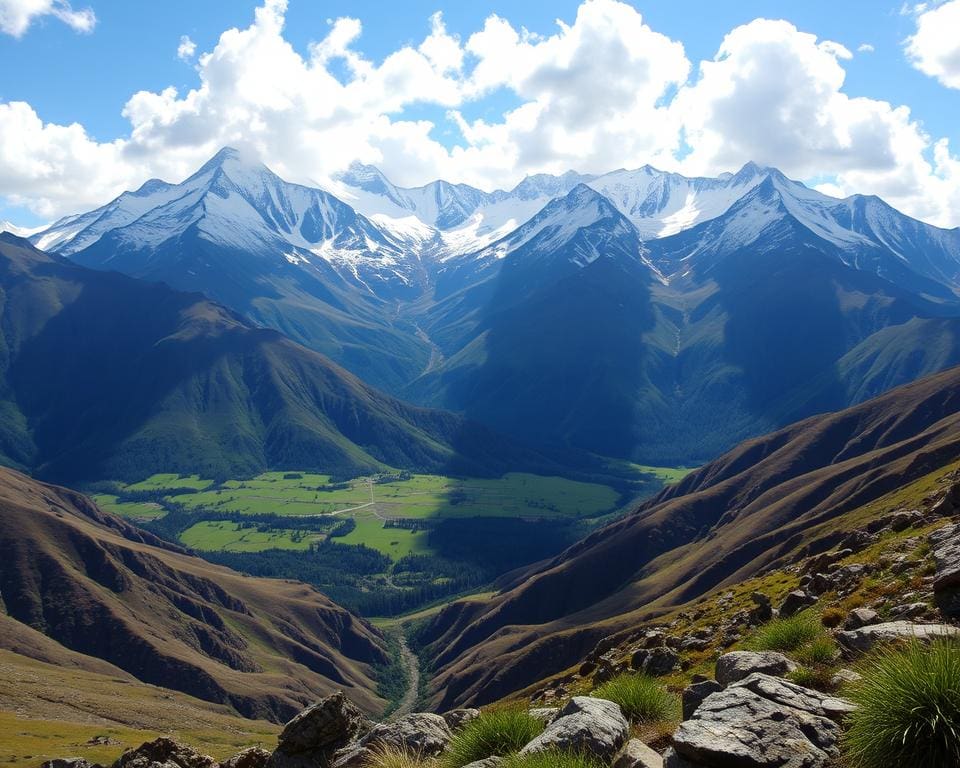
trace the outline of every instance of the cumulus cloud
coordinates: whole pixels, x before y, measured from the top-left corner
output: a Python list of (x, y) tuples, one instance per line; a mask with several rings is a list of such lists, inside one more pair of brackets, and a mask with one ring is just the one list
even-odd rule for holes
[(875, 46), (869, 43), (863, 43), (858, 46), (857, 51), (861, 53), (871, 53), (875, 52)]
[(183, 61), (188, 61), (192, 60), (196, 52), (196, 44), (188, 35), (181, 36), (177, 50), (177, 58)]
[(757, 19), (728, 33), (714, 59), (701, 64), (698, 82), (681, 90), (672, 106), (679, 111), (691, 151), (682, 164), (688, 173), (712, 173), (724, 168), (735, 168), (749, 160), (778, 167), (791, 176), (802, 179), (824, 176), (835, 177), (826, 189), (839, 194), (877, 193), (913, 215), (944, 223), (955, 221), (956, 214), (943, 199), (944, 186), (954, 183), (947, 144), (941, 144), (939, 163), (927, 160), (935, 147), (906, 107), (870, 98), (848, 96), (842, 89), (846, 73), (842, 63), (852, 56), (846, 47), (799, 30), (789, 22)]
[(934, 7), (921, 5), (916, 8), (916, 32), (906, 40), (906, 52), (913, 66), (923, 73), (935, 78), (949, 88), (960, 89), (960, 0), (953, 0)]
[[(735, 169), (749, 160), (780, 167), (791, 176), (822, 180), (831, 193), (876, 192), (911, 214), (946, 224), (958, 222), (959, 162), (946, 141), (928, 137), (906, 107), (845, 93), (845, 64), (853, 54), (844, 46), (799, 30), (788, 22), (759, 19), (729, 32), (714, 58), (693, 69), (681, 43), (651, 28), (635, 8), (615, 0), (585, 0), (571, 22), (560, 21), (550, 34), (534, 34), (495, 14), (465, 39), (449, 33), (439, 13), (425, 20), (423, 40), (400, 47), (377, 63), (362, 53), (363, 23), (355, 18), (331, 19), (304, 56), (284, 36), (285, 0), (265, 0), (249, 27), (226, 30), (209, 52), (188, 51), (196, 62), (197, 84), (185, 93), (172, 88), (134, 93), (122, 109), (131, 130), (110, 143), (95, 142), (80, 125), (46, 125), (28, 104), (0, 104), (0, 194), (47, 216), (88, 208), (152, 176), (182, 179), (224, 144), (250, 149), (287, 179), (323, 182), (355, 160), (377, 164), (399, 184), (421, 184), (438, 177), (488, 188), (511, 185), (530, 172), (600, 171), (649, 163), (665, 169), (708, 175)], [(453, 144), (438, 142), (434, 120), (410, 119), (410, 107), (438, 107), (446, 130), (456, 132)], [(471, 118), (470, 109), (507, 92), (513, 104), (499, 118)]]
[(68, 0), (0, 0), (0, 29), (3, 33), (17, 37), (23, 36), (34, 21), (45, 16), (54, 17), (79, 32), (87, 33), (92, 31), (96, 23), (96, 16), (91, 8), (76, 10), (72, 8)]

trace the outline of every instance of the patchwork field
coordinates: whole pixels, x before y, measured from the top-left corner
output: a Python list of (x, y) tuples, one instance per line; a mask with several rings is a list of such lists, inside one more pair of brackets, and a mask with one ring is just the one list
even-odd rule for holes
[[(314, 584), (342, 604), (365, 615), (397, 615), (482, 586), (506, 571), (556, 554), (598, 525), (617, 516), (633, 499), (636, 491), (562, 478), (512, 472), (496, 479), (464, 478), (393, 471), (344, 481), (324, 474), (291, 471), (263, 473), (253, 478), (216, 481), (194, 475), (157, 474), (134, 484), (100, 483), (94, 498), (104, 509), (137, 521), (167, 539), (178, 541), (212, 561), (261, 576), (302, 579)], [(681, 476), (685, 471), (629, 466), (641, 480), (636, 487), (651, 487)]]

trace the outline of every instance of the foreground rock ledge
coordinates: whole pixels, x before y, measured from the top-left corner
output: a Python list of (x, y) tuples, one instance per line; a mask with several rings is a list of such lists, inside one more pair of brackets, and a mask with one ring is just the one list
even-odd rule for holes
[(721, 691), (708, 696), (689, 720), (681, 724), (673, 738), (674, 745), (665, 755), (665, 768), (728, 768), (735, 766), (754, 768), (825, 768), (839, 755), (838, 742), (841, 732), (836, 720), (854, 709), (849, 702), (761, 673), (755, 673)]

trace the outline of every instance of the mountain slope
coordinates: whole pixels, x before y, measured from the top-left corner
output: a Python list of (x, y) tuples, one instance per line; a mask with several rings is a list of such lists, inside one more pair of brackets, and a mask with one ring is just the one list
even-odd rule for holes
[[(102, 511), (78, 493), (36, 482), (11, 470), (0, 470), (0, 590), (5, 618), (0, 624), (0, 646), (37, 660), (82, 664), (87, 671), (103, 674), (113, 665), (140, 681), (174, 689), (211, 702), (224, 704), (246, 716), (283, 721), (321, 693), (342, 687), (367, 711), (377, 711), (384, 703), (376, 696), (372, 665), (387, 661), (383, 641), (377, 633), (310, 587), (294, 582), (250, 578), (200, 560)], [(69, 650), (60, 651), (42, 636)]]
[(420, 261), (406, 246), (327, 192), (285, 182), (264, 166), (228, 148), (221, 151), (192, 176), (176, 186), (155, 179), (90, 213), (65, 219), (31, 239), (38, 247), (70, 257), (73, 261), (94, 268), (116, 270), (135, 277), (163, 281), (178, 289), (201, 292), (233, 309), (255, 323), (272, 327), (345, 365), (375, 385), (392, 389), (421, 371), (428, 353), (411, 328), (395, 328), (392, 320), (397, 299), (417, 295), (423, 279)]
[(426, 649), (436, 657), (435, 699), (441, 706), (494, 700), (533, 683), (578, 661), (601, 638), (637, 624), (640, 616), (653, 617), (711, 590), (753, 576), (780, 556), (809, 542), (810, 530), (960, 458), (960, 368), (953, 368), (844, 411), (812, 418), (745, 443), (666, 490), (627, 517), (589, 536), (554, 560), (513, 579), (491, 600), (457, 603), (445, 609), (425, 632)]
[(12, 235), (0, 235), (0, 292), (3, 298), (0, 373), (0, 452), (5, 463), (57, 479), (139, 478), (156, 471), (200, 472), (219, 477), (251, 474), (266, 468), (314, 468), (337, 473), (377, 469), (383, 465), (436, 470), (445, 469), (487, 473), (539, 461), (538, 457), (453, 415), (406, 405), (373, 390), (317, 353), (304, 349), (273, 331), (248, 327), (234, 314), (200, 296), (134, 280), (118, 274), (93, 271), (43, 253)]
[(255, 323), (273, 328), (324, 353), (366, 381), (421, 405), (452, 409), (522, 439), (652, 464), (690, 465), (710, 460), (742, 440), (819, 412), (847, 406), (960, 361), (960, 229), (942, 230), (908, 218), (873, 197), (831, 198), (755, 163), (716, 178), (689, 178), (647, 167), (595, 175), (532, 176), (510, 190), (485, 191), (439, 181), (414, 189), (396, 186), (374, 167), (354, 165), (325, 191), (290, 184), (232, 150), (225, 150), (178, 186), (154, 181), (95, 212), (66, 220), (33, 237), (84, 264), (168, 281), (173, 286), (203, 291)]

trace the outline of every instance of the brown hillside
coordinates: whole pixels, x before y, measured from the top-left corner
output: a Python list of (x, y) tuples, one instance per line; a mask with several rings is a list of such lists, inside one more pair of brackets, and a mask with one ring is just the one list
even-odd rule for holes
[(109, 663), (141, 681), (180, 691), (210, 702), (226, 704), (247, 717), (283, 720), (322, 695), (342, 687), (353, 701), (372, 713), (385, 704), (376, 696), (372, 665), (386, 661), (383, 643), (376, 631), (308, 586), (297, 582), (250, 578), (193, 557), (98, 509), (88, 498), (63, 488), (42, 484), (10, 470), (0, 470), (0, 607), (10, 620), (0, 621), (0, 647), (34, 658), (102, 674)]
[(435, 661), (434, 700), (439, 707), (487, 702), (506, 696), (578, 661), (603, 637), (625, 629), (716, 588), (751, 577), (787, 553), (828, 548), (833, 541), (810, 542), (811, 529), (955, 460), (960, 454), (960, 369), (953, 369), (896, 390), (854, 408), (808, 419), (764, 437), (748, 441), (665, 491), (627, 517), (595, 533), (488, 601), (457, 602), (440, 613), (422, 635)]

